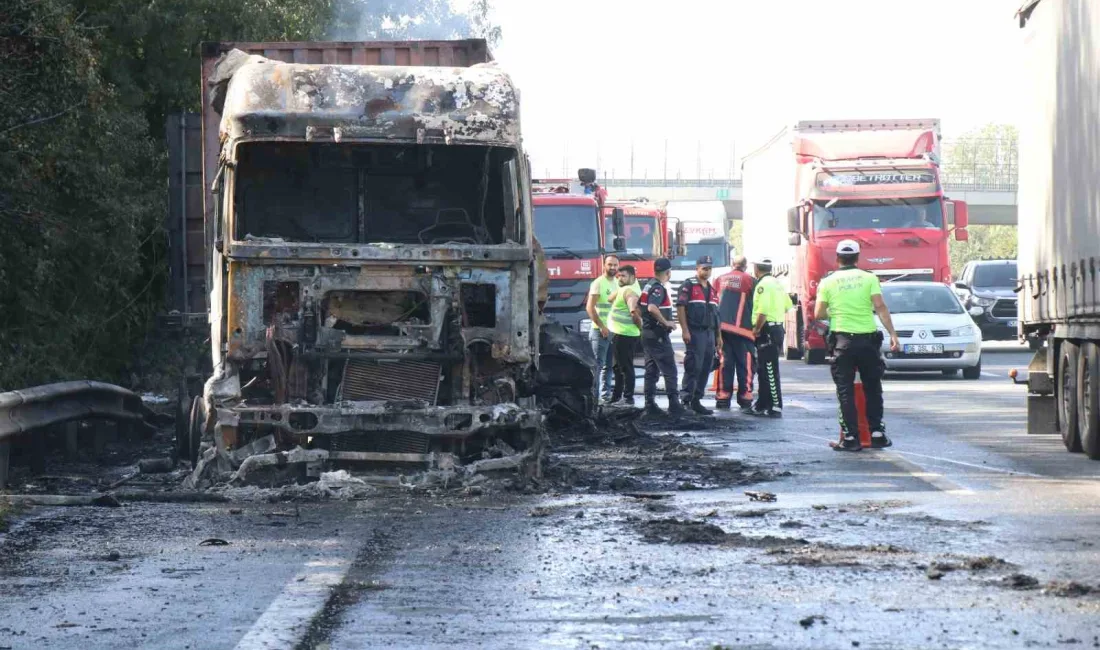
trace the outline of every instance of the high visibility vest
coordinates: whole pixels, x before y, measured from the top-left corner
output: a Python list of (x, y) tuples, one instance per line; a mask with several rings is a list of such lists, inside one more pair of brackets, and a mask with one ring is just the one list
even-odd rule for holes
[(613, 278), (608, 279), (604, 274), (592, 281), (590, 288), (590, 294), (594, 293), (597, 297), (595, 308), (597, 313), (604, 324), (608, 324), (609, 316), (611, 308), (611, 303), (608, 298), (618, 287), (617, 279)]
[(640, 284), (636, 283), (627, 287), (620, 287), (615, 299), (611, 305), (608, 327), (611, 332), (619, 335), (636, 337), (641, 335), (640, 329), (633, 319), (626, 299), (628, 291), (637, 297), (641, 294)]

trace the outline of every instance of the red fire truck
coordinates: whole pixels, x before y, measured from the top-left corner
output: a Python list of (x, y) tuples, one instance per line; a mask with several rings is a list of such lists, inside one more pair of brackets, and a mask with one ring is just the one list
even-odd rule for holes
[(623, 212), (623, 235), (625, 240), (623, 250), (618, 253), (621, 263), (634, 266), (640, 283), (644, 283), (654, 275), (653, 261), (661, 256), (675, 257), (677, 252), (675, 242), (684, 240), (682, 236), (677, 237), (669, 228), (669, 220), (665, 208), (650, 202), (646, 199), (641, 198), (623, 201), (609, 201), (604, 211), (604, 233), (605, 241), (612, 241), (614, 228), (612, 209), (621, 208)]

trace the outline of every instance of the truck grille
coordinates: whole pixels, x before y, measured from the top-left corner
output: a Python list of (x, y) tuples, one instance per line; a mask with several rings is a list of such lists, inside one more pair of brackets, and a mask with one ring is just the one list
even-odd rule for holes
[(1017, 299), (998, 299), (991, 311), (992, 316), (998, 318), (1015, 318), (1017, 315)]
[(435, 406), (440, 380), (441, 366), (437, 363), (422, 361), (402, 361), (382, 362), (355, 360), (349, 360), (346, 365), (338, 399), (354, 401), (376, 401), (419, 400)]
[(427, 453), (429, 449), (429, 436), (423, 433), (415, 432), (387, 432), (383, 435), (339, 434), (326, 437), (325, 446), (331, 451), (375, 452), (386, 453)]

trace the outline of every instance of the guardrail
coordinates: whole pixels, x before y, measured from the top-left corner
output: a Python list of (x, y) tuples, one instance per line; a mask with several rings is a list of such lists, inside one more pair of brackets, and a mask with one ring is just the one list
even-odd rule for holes
[(21, 390), (0, 393), (0, 490), (6, 485), (12, 440), (16, 436), (64, 423), (84, 420), (143, 421), (148, 411), (142, 403), (140, 396), (119, 386), (95, 381), (71, 381), (34, 387)]

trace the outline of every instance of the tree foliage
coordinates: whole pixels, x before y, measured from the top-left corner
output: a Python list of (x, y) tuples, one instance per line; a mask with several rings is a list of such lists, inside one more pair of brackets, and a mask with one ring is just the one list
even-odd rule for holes
[(960, 272), (965, 264), (970, 261), (982, 259), (1015, 259), (1017, 255), (1017, 227), (1009, 225), (973, 225), (968, 228), (969, 232), (969, 241), (961, 242), (951, 239), (949, 247), (949, 254), (951, 267), (955, 273)]
[(328, 38), (418, 38), (480, 35), (495, 41), (500, 31), (490, 23), (490, 0), (475, 0), (466, 14), (455, 14), (444, 0), (7, 0), (0, 2), (0, 270), (0, 390), (69, 378), (117, 379), (130, 363), (135, 344), (148, 334), (153, 315), (162, 308), (167, 271), (163, 225), (166, 209), (166, 159), (163, 134), (166, 115), (176, 111), (199, 109), (199, 45), (200, 41), (313, 40)]
[(1015, 125), (989, 124), (972, 130), (957, 139), (945, 145), (943, 155), (943, 168), (947, 182), (999, 187), (1016, 185), (1018, 162), (1018, 133)]

